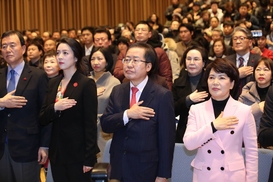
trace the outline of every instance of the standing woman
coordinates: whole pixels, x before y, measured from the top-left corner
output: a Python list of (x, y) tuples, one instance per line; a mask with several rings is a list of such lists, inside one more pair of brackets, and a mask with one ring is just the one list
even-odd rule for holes
[(101, 125), (99, 120), (101, 115), (102, 115), (108, 103), (110, 95), (114, 86), (120, 84), (120, 81), (112, 75), (110, 71), (113, 65), (113, 58), (111, 53), (107, 48), (99, 47), (93, 50), (91, 54), (91, 58), (90, 63), (93, 70), (90, 74), (90, 78), (94, 79), (96, 83), (97, 88), (98, 106), (98, 145), (100, 150), (100, 154), (98, 157), (98, 162), (101, 162), (101, 160), (104, 150), (107, 141), (112, 138), (112, 134), (108, 133), (104, 133), (101, 128)]
[(52, 130), (49, 151), (49, 157), (51, 165), (54, 182), (61, 182), (66, 181), (75, 182), (80, 181), (89, 182), (92, 168), (96, 162), (96, 154), (98, 153), (97, 142), (97, 128), (96, 124), (97, 118), (97, 97), (96, 86), (93, 80), (88, 78), (83, 75), (82, 62), (81, 62), (83, 54), (81, 45), (75, 40), (70, 38), (61, 39), (57, 47), (57, 58), (60, 69), (63, 70), (63, 76), (61, 76), (51, 79), (48, 85), (47, 92), (40, 114), (40, 122), (42, 125), (46, 125), (52, 122)]
[(175, 115), (180, 116), (176, 132), (176, 138), (175, 143), (184, 143), (182, 141), (186, 128), (188, 117), (188, 112), (191, 105), (201, 102), (208, 99), (207, 86), (206, 82), (203, 78), (204, 70), (206, 64), (208, 60), (207, 52), (201, 47), (193, 45), (189, 47), (184, 53), (181, 61), (182, 65), (182, 69), (178, 78), (174, 81), (172, 89), (174, 99)]
[[(189, 112), (189, 119), (185, 135), (183, 139), (185, 145), (188, 150), (193, 150), (197, 149), (197, 154), (191, 164), (193, 167), (193, 181), (197, 182), (206, 180), (206, 182), (226, 181), (233, 182), (258, 182), (258, 155), (256, 129), (255, 122), (250, 107), (237, 101), (232, 98), (238, 89), (239, 75), (238, 70), (234, 64), (221, 58), (218, 58), (209, 64), (206, 69), (205, 77), (207, 81), (211, 99), (205, 102), (198, 104), (192, 106)], [(245, 159), (242, 153), (242, 144), (244, 144), (245, 150)]]
[(253, 116), (255, 118), (257, 133), (259, 129), (260, 120), (264, 111), (265, 97), (266, 99), (267, 92), (271, 84), (273, 76), (273, 64), (272, 60), (268, 58), (262, 57), (257, 63), (254, 68), (254, 72), (253, 75), (256, 81), (252, 81), (248, 83), (243, 87), (242, 92), (238, 100), (239, 101), (247, 105), (251, 106)]

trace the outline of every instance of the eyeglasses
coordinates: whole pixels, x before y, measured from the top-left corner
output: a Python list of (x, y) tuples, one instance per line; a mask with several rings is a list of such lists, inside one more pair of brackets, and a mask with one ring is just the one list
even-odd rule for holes
[(238, 36), (240, 37), (233, 37), (232, 39), (233, 41), (237, 41), (239, 39), (241, 41), (245, 41), (243, 40), (248, 39), (248, 37)]
[(187, 56), (186, 61), (190, 62), (193, 61), (195, 62), (203, 60), (202, 59), (197, 57), (191, 58), (192, 57), (188, 57)]
[(122, 61), (123, 64), (127, 64), (128, 66), (129, 63), (133, 63), (131, 64), (136, 65), (140, 63), (141, 62), (147, 63), (147, 62), (143, 60), (139, 60), (128, 58), (124, 58)]

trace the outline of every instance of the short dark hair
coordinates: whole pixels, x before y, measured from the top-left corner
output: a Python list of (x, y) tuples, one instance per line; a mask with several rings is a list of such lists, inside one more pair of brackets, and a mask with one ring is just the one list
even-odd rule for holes
[(187, 24), (181, 23), (178, 29), (180, 32), (180, 28), (183, 27), (187, 28), (190, 32), (194, 33), (194, 26), (190, 23)]
[(137, 26), (141, 24), (144, 24), (148, 26), (148, 29), (150, 33), (152, 30), (152, 28), (147, 21), (142, 20), (140, 21), (135, 25), (135, 30)]
[(261, 62), (264, 62), (264, 65), (271, 70), (271, 79), (273, 79), (273, 62), (270, 58), (262, 57), (261, 57), (257, 63), (255, 65), (253, 69), (254, 69), (253, 76), (253, 77), (256, 81), (255, 75), (255, 71), (258, 66)]
[(208, 61), (208, 51), (202, 47), (195, 44), (193, 44), (189, 46), (183, 54), (182, 58), (181, 56), (180, 66), (182, 66), (186, 67), (186, 59), (188, 52), (192, 50), (196, 50), (199, 51), (202, 57), (202, 61), (203, 61), (205, 65), (204, 67), (206, 67), (206, 65)]
[(230, 94), (234, 99), (238, 93), (239, 85), (239, 73), (238, 69), (234, 63), (230, 61), (223, 58), (216, 58), (216, 59), (207, 65), (206, 70), (204, 76), (205, 80), (208, 80), (209, 76), (211, 70), (214, 69), (215, 72), (220, 73), (224, 73), (229, 77), (231, 82), (234, 81), (234, 85), (230, 92)]
[(17, 36), (19, 39), (21, 46), (24, 46), (25, 45), (25, 41), (23, 35), (18, 31), (11, 30), (4, 32), (1, 37), (1, 44), (2, 46), (2, 42), (3, 38), (8, 37), (12, 35), (17, 35)]
[(145, 52), (144, 56), (145, 60), (147, 63), (151, 63), (152, 65), (152, 67), (149, 73), (148, 74), (149, 76), (153, 74), (157, 74), (158, 70), (158, 58), (156, 53), (153, 47), (150, 45), (146, 43), (141, 42), (137, 42), (133, 44), (128, 48), (128, 49), (126, 53), (127, 55), (128, 50), (130, 50), (132, 48), (140, 48), (145, 50)]
[(84, 54), (83, 51), (81, 44), (76, 40), (72, 38), (64, 38), (60, 40), (56, 47), (57, 50), (59, 46), (59, 45), (63, 43), (68, 45), (72, 50), (74, 54), (74, 58), (75, 57), (77, 58), (76, 67), (80, 72), (84, 74), (86, 73), (85, 66), (83, 65), (82, 58)]
[(92, 67), (90, 62), (91, 62), (92, 55), (96, 52), (98, 52), (98, 51), (102, 53), (107, 63), (107, 65), (105, 67), (106, 70), (104, 71), (111, 71), (113, 66), (114, 61), (113, 58), (112, 54), (109, 49), (110, 48), (99, 47), (95, 47), (92, 51), (90, 55), (90, 59), (89, 61), (90, 67)]
[(99, 33), (103, 33), (107, 34), (108, 40), (111, 40), (111, 36), (110, 31), (105, 28), (99, 28), (95, 29), (93, 36), (93, 41), (94, 39), (95, 34)]
[(234, 29), (233, 37), (234, 35), (237, 31), (243, 32), (246, 36), (248, 39), (252, 39), (253, 38), (252, 35), (251, 31), (249, 29), (238, 26)]
[(212, 56), (211, 54), (212, 57), (216, 56), (214, 50), (214, 46), (217, 42), (221, 42), (221, 43), (223, 47), (223, 54), (226, 54), (227, 49), (226, 51), (226, 46), (223, 39), (218, 39), (214, 41), (212, 47), (213, 51), (212, 52)]
[(27, 50), (29, 46), (33, 45), (37, 47), (39, 51), (42, 51), (42, 53), (41, 57), (44, 53), (43, 46), (37, 41), (32, 41), (28, 44), (27, 48)]
[(50, 50), (46, 52), (43, 57), (43, 65), (45, 60), (48, 56), (49, 57), (56, 56), (56, 50)]
[(228, 26), (232, 26), (230, 27), (234, 28), (234, 22), (232, 21), (226, 21), (224, 22), (223, 23), (223, 27)]
[(94, 27), (90, 26), (85, 26), (87, 27), (83, 27), (81, 30), (81, 33), (83, 33), (83, 31), (87, 30), (91, 32), (93, 36), (94, 32)]

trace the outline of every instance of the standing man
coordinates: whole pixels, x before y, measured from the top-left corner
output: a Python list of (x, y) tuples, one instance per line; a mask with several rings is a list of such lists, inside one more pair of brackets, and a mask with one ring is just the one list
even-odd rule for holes
[(44, 71), (30, 66), (24, 62), (23, 58), (26, 48), (23, 37), (19, 32), (13, 31), (8, 31), (3, 33), (1, 39), (1, 48), (3, 57), (7, 63), (9, 67), (0, 69), (0, 152), (0, 181), (6, 182), (23, 181), (39, 182), (41, 164), (45, 163), (48, 157), (47, 150), (49, 143), (49, 127), (42, 128), (39, 124), (38, 117), (45, 93), (47, 84), (47, 77)]
[(139, 42), (132, 45), (127, 52), (123, 62), (124, 75), (130, 81), (114, 87), (110, 97), (109, 103), (101, 119), (102, 128), (104, 132), (114, 133), (110, 150), (111, 178), (121, 181), (140, 182), (149, 182), (153, 181), (160, 182), (167, 182), (167, 178), (171, 177), (172, 164), (174, 147), (175, 131), (175, 119), (172, 93), (154, 82), (147, 76), (155, 71), (157, 60), (157, 56), (152, 47), (145, 43)]
[(234, 31), (234, 33), (232, 37), (232, 46), (236, 53), (226, 57), (226, 59), (232, 61), (237, 67), (239, 71), (240, 82), (239, 89), (237, 96), (235, 99), (239, 99), (238, 98), (241, 93), (242, 89), (246, 83), (253, 80), (253, 68), (256, 64), (260, 58), (260, 55), (251, 53), (250, 50), (252, 46), (252, 35), (251, 31), (245, 28), (240, 27), (236, 27)]
[(93, 41), (94, 28), (92, 27), (85, 27), (81, 29), (81, 33), (83, 40), (84, 48), (85, 56), (86, 56), (90, 55), (94, 46)]

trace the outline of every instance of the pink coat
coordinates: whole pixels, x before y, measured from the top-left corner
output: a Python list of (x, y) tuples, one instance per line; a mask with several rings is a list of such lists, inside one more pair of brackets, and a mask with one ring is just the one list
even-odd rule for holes
[[(191, 164), (194, 168), (193, 177), (194, 182), (206, 181), (207, 182), (214, 182), (218, 181), (225, 182), (258, 182), (258, 157), (257, 140), (255, 122), (250, 107), (239, 102), (230, 97), (224, 110), (224, 117), (231, 116), (236, 116), (239, 120), (239, 122), (234, 129), (223, 130), (219, 130), (214, 133), (212, 131), (211, 122), (215, 120), (213, 107), (211, 99), (205, 102), (191, 106), (189, 113), (187, 128), (183, 139), (185, 145), (188, 150), (198, 149), (197, 155)], [(242, 143), (244, 143), (245, 149), (245, 163), (242, 151)]]

